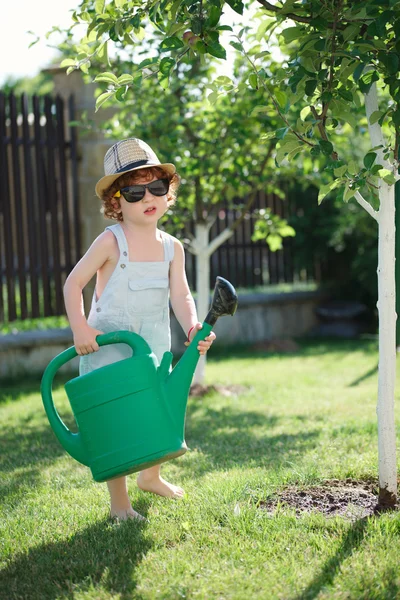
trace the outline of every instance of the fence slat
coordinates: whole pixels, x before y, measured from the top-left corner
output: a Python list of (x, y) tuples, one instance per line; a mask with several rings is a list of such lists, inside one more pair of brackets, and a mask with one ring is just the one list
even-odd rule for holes
[(61, 314), (63, 311), (62, 286), (60, 258), (60, 241), (58, 217), (58, 208), (59, 200), (57, 192), (56, 177), (56, 171), (54, 154), (57, 147), (57, 141), (52, 112), (52, 100), (49, 96), (45, 96), (44, 101), (44, 112), (46, 119), (46, 124), (45, 128), (46, 132), (47, 164), (47, 172), (49, 173), (47, 194), (50, 211), (50, 224), (52, 244), (54, 294), (55, 306), (55, 314)]
[(34, 95), (32, 99), (33, 101), (35, 152), (35, 159), (38, 194), (38, 217), (39, 231), (40, 253), (40, 272), (42, 280), (44, 315), (49, 316), (54, 314), (51, 303), (50, 284), (48, 270), (48, 258), (50, 255), (50, 250), (48, 244), (46, 222), (47, 203), (44, 170), (45, 169), (43, 156), (44, 146), (42, 139), (40, 123), (40, 104), (38, 96)]
[(29, 272), (30, 280), (31, 308), (30, 313), (33, 318), (39, 317), (40, 313), (39, 306), (38, 267), (37, 262), (36, 223), (38, 218), (36, 204), (32, 168), (31, 146), (30, 131), (28, 120), (29, 107), (27, 94), (22, 94), (21, 99), (21, 106), (23, 133), (24, 172), (27, 220), (28, 243), (29, 253)]
[(0, 93), (0, 137), (1, 141), (0, 162), (0, 172), (2, 175), (2, 183), (0, 186), (0, 193), (2, 197), (1, 203), (4, 221), (4, 231), (5, 273), (7, 294), (8, 316), (8, 320), (15, 320), (17, 316), (16, 307), (16, 302), (14, 272), (13, 243), (13, 234), (11, 208), (11, 197), (9, 181), (8, 149), (9, 139), (7, 135), (6, 124), (7, 115), (6, 106), (6, 99), (5, 95)]
[(63, 246), (65, 258), (63, 268), (68, 275), (72, 268), (70, 225), (68, 209), (68, 193), (66, 171), (65, 137), (64, 124), (64, 101), (57, 95), (55, 104), (56, 108), (56, 119), (58, 150), (58, 162), (60, 189), (59, 191), (60, 195), (62, 216), (63, 242)]
[(16, 98), (13, 93), (9, 97), (11, 140), (11, 151), (13, 179), (13, 205), (15, 213), (15, 221), (14, 225), (16, 233), (16, 271), (18, 274), (19, 290), (20, 308), (20, 316), (22, 320), (26, 319), (28, 315), (27, 306), (26, 274), (25, 265), (24, 230), (23, 218), (22, 197), (20, 174), (21, 166), (19, 158), (19, 147)]
[[(75, 263), (77, 263), (81, 257), (81, 242), (80, 223), (79, 200), (78, 177), (78, 161), (77, 140), (76, 127), (71, 125), (69, 128), (70, 141), (69, 145), (70, 151), (70, 160), (72, 180), (73, 215), (72, 222), (72, 229), (75, 235), (74, 243), (75, 249)], [(75, 121), (75, 107), (73, 94), (68, 98), (68, 121)]]

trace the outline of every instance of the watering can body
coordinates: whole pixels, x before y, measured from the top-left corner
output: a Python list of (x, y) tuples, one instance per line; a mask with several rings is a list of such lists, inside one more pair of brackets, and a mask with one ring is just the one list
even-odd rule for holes
[(187, 450), (184, 438), (184, 415), (174, 415), (166, 397), (166, 390), (157, 374), (158, 368), (156, 356), (150, 354), (128, 358), (69, 381), (65, 387), (86, 453), (87, 463), (95, 480), (100, 482), (131, 473), (183, 454)]
[(218, 276), (217, 296), (205, 321), (178, 363), (171, 372), (172, 353), (166, 351), (160, 364), (145, 340), (137, 334), (127, 331), (120, 331), (99, 335), (96, 339), (100, 346), (116, 343), (127, 343), (133, 350), (132, 356), (70, 380), (64, 385), (77, 425), (78, 433), (71, 432), (60, 418), (53, 401), (52, 392), (53, 379), (59, 368), (77, 355), (74, 347), (69, 348), (54, 358), (47, 367), (42, 378), (41, 389), (43, 403), (51, 426), (60, 443), (71, 456), (90, 468), (95, 481), (101, 482), (142, 470), (184, 454), (187, 448), (184, 438), (185, 415), (190, 386), (195, 368), (199, 359), (198, 342), (208, 335), (218, 317), (224, 314), (234, 314), (237, 304), (236, 292), (229, 282)]
[[(141, 470), (184, 454), (187, 449), (184, 439), (185, 402), (170, 402), (167, 397), (169, 390), (167, 383), (172, 356), (171, 352), (166, 352), (160, 365), (145, 340), (138, 335), (128, 331), (118, 331), (97, 337), (99, 345), (126, 342), (134, 349), (132, 357), (116, 362), (70, 380), (64, 385), (78, 429), (78, 433), (71, 433), (60, 418), (54, 405), (51, 390), (53, 378), (60, 366), (77, 354), (72, 347), (59, 355), (48, 365), (42, 380), (42, 396), (46, 412), (55, 433), (63, 447), (76, 459), (90, 468), (95, 481), (100, 482)], [(176, 390), (177, 397), (183, 395)]]

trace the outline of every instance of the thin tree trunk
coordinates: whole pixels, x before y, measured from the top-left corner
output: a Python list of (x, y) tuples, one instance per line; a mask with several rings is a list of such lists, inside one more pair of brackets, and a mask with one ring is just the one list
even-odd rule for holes
[(379, 314), (379, 364), (377, 412), (378, 422), (379, 492), (379, 504), (383, 506), (393, 506), (397, 499), (396, 444), (394, 406), (394, 396), (396, 372), (396, 322), (395, 299), (395, 216), (394, 185), (389, 185), (381, 180), (380, 189), (379, 232), (378, 249), (378, 301), (377, 305)]
[[(209, 230), (210, 228), (208, 224), (195, 224), (195, 237), (198, 250), (196, 261), (197, 272), (196, 279), (197, 302), (196, 304), (199, 322), (202, 322), (206, 316), (209, 308), (210, 284), (210, 258), (208, 250), (209, 242)], [(202, 384), (204, 380), (206, 361), (206, 355), (200, 357), (197, 367), (194, 374), (193, 383)]]
[[(397, 480), (396, 447), (394, 408), (394, 400), (396, 369), (396, 309), (395, 286), (395, 187), (380, 179), (379, 186), (379, 198), (380, 206), (378, 215), (366, 201), (360, 202), (361, 197), (356, 198), (377, 221), (379, 230), (378, 245), (378, 300), (377, 304), (379, 316), (379, 362), (377, 411), (378, 429), (379, 489), (379, 505), (384, 506), (394, 506), (397, 499)], [(365, 106), (371, 143), (372, 147), (376, 148), (377, 157), (375, 162), (385, 168), (393, 171), (393, 165), (385, 159), (383, 149), (387, 146), (382, 129), (378, 122), (371, 124), (371, 115), (379, 109), (376, 83), (374, 82), (365, 96)], [(397, 168), (394, 173), (397, 177)]]

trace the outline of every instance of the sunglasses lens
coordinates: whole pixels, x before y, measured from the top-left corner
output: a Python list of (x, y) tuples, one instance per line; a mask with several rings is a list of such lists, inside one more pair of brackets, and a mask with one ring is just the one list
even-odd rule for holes
[(150, 183), (148, 186), (148, 188), (151, 193), (156, 196), (160, 196), (164, 195), (168, 192), (169, 188), (169, 183), (168, 179), (160, 179)]
[(132, 203), (140, 201), (145, 195), (145, 190), (147, 186), (152, 194), (156, 196), (163, 196), (168, 192), (169, 188), (169, 179), (160, 179), (152, 182), (146, 186), (143, 185), (133, 185), (119, 190), (127, 202)]
[(132, 203), (140, 201), (144, 196), (145, 194), (145, 189), (141, 186), (129, 186), (129, 187), (121, 189), (121, 193), (127, 202)]

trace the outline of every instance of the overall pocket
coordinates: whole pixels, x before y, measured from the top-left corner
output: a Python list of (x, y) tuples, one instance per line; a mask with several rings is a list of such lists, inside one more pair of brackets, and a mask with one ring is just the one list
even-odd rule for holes
[(155, 315), (160, 313), (168, 304), (168, 294), (169, 282), (167, 278), (153, 278), (155, 279), (137, 280), (129, 280), (129, 286), (128, 311), (141, 316)]

